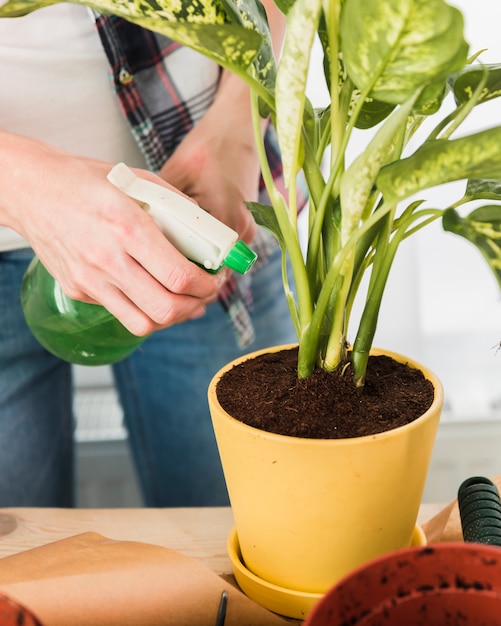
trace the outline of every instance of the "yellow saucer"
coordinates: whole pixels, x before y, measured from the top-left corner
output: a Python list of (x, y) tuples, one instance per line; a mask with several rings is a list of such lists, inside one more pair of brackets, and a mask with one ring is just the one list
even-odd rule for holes
[[(300, 620), (304, 620), (311, 608), (323, 597), (324, 593), (313, 593), (284, 588), (266, 581), (253, 574), (244, 564), (235, 527), (230, 532), (227, 543), (228, 552), (236, 581), (241, 589), (248, 597), (269, 610), (283, 616)], [(412, 542), (413, 546), (426, 544), (426, 537), (421, 527), (417, 524), (413, 533)]]
[(239, 586), (248, 597), (269, 610), (284, 616), (299, 619), (304, 619), (311, 608), (325, 594), (319, 593), (309, 593), (285, 588), (268, 582), (260, 578), (247, 569), (243, 562), (236, 529), (232, 527), (228, 539), (228, 552), (232, 565), (235, 578)]

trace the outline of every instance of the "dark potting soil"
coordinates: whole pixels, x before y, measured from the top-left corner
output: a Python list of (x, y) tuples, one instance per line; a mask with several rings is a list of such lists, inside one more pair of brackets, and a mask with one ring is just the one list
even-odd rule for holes
[(337, 372), (329, 373), (317, 368), (311, 377), (299, 380), (297, 376), (297, 348), (273, 352), (243, 362), (229, 370), (217, 384), (218, 399), (223, 408), (235, 418), (251, 426), (274, 433), (307, 438), (348, 438), (374, 434), (395, 428), (414, 421), (431, 406), (434, 396), (433, 384), (418, 370), (397, 362), (388, 356), (370, 356), (365, 385), (362, 391), (354, 387), (351, 366), (347, 366), (342, 376)]

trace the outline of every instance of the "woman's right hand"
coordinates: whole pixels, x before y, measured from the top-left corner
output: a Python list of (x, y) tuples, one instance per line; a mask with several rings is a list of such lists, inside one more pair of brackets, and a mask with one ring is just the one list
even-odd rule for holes
[[(203, 315), (206, 305), (214, 300), (226, 277), (224, 269), (213, 276), (185, 258), (164, 236), (147, 213), (105, 178), (114, 164), (64, 153), (38, 141), (0, 131), (0, 223), (14, 229), (28, 241), (41, 261), (69, 297), (83, 301), (102, 304), (134, 334), (142, 336), (161, 328)], [(137, 175), (173, 189), (169, 184), (149, 171), (134, 169)]]

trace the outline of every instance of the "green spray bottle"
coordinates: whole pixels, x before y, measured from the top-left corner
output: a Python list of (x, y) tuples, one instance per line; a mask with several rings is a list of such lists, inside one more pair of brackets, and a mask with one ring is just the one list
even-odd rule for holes
[[(68, 362), (85, 365), (101, 365), (114, 363), (125, 358), (137, 348), (146, 338), (133, 335), (111, 314), (103, 306), (81, 302), (68, 297), (36, 256), (24, 275), (21, 291), (21, 302), (25, 318), (34, 336), (50, 352)], [(119, 163), (108, 173), (108, 180), (137, 202), (145, 211), (149, 212), (156, 224), (173, 245), (189, 259), (210, 272), (216, 272), (225, 265), (242, 274), (246, 273), (256, 260), (256, 254), (243, 242), (239, 240), (236, 232), (184, 197), (158, 184), (138, 178), (125, 164)]]

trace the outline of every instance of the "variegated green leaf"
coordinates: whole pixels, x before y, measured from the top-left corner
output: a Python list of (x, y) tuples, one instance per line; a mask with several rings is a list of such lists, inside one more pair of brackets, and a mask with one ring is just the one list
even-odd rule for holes
[(476, 209), (466, 217), (461, 217), (455, 209), (450, 209), (445, 212), (443, 218), (443, 226), (444, 230), (452, 232), (465, 238), (476, 246), (484, 257), (492, 270), (500, 288), (501, 288), (501, 205), (488, 205)]
[(342, 236), (342, 243), (346, 242), (354, 229), (358, 227), (364, 209), (372, 190), (377, 176), (382, 166), (391, 159), (399, 134), (405, 128), (417, 94), (413, 98), (393, 112), (391, 116), (383, 124), (367, 146), (351, 164), (343, 174), (341, 180)]
[[(241, 75), (245, 74), (246, 70), (260, 52), (263, 39), (257, 30), (230, 23), (229, 19), (220, 2), (214, 0), (73, 0), (78, 4), (84, 4), (99, 12), (112, 13), (139, 25), (167, 36), (175, 41), (194, 49), (221, 65)], [(0, 17), (12, 17), (25, 14), (56, 2), (43, 0), (11, 0), (0, 6)]]
[(261, 2), (254, 0), (220, 0), (233, 23), (240, 24), (246, 28), (256, 30), (261, 36), (262, 40), (260, 49), (253, 62), (259, 81), (268, 87), (271, 92), (275, 89), (276, 67), (270, 30), (265, 10)]
[(307, 76), (309, 66), (310, 50), (316, 33), (321, 7), (321, 0), (296, 0), (287, 17), (287, 31), (277, 75), (276, 90), (276, 120), (279, 143), (281, 149), (285, 180), (287, 187), (294, 185), (297, 172), (302, 164), (297, 162), (300, 147)]
[(0, 17), (16, 17), (25, 15), (37, 9), (54, 4), (55, 4), (54, 0), (8, 0), (5, 2), (0, 0)]
[(501, 127), (497, 127), (452, 140), (437, 140), (424, 144), (411, 156), (384, 167), (377, 178), (377, 184), (387, 201), (399, 201), (425, 189), (448, 182), (466, 179), (495, 179), (501, 176)]
[(474, 179), (468, 181), (465, 193), (465, 196), (472, 200), (479, 199), (501, 200), (501, 178), (496, 180)]
[[(376, 100), (368, 96), (365, 100), (355, 122), (355, 127), (362, 130), (371, 128), (378, 124), (388, 116), (394, 109), (396, 105)], [(347, 77), (341, 57), (339, 60), (339, 81), (341, 87)], [(354, 87), (351, 99), (351, 110), (354, 109), (358, 100), (361, 96), (360, 90)]]
[(463, 18), (461, 13), (441, 0), (346, 0), (341, 15), (341, 32), (344, 60), (347, 72), (354, 84), (362, 91), (369, 91), (371, 97), (381, 101), (396, 104), (404, 102), (420, 87), (427, 85), (436, 85), (427, 95), (423, 103), (438, 96), (448, 75), (462, 67), (466, 60), (468, 49), (463, 36)]
[[(355, 122), (355, 127), (363, 130), (371, 128), (378, 124), (388, 116), (396, 105), (379, 101), (369, 96), (365, 100)], [(347, 78), (342, 57), (341, 55), (338, 60), (339, 68), (338, 74), (340, 89)], [(356, 86), (353, 90), (351, 98), (351, 112), (355, 107), (357, 102), (361, 96), (360, 90)], [(327, 65), (324, 69), (328, 83), (329, 74)], [(320, 39), (323, 37), (319, 32)], [(324, 58), (328, 57), (325, 54)]]
[(452, 86), (457, 105), (467, 102), (471, 98), (477, 87), (485, 77), (484, 71), (487, 71), (486, 83), (480, 96), (479, 103), (487, 101), (501, 96), (501, 65), (490, 64), (481, 67), (477, 66), (468, 66), (464, 71), (453, 77), (452, 81)]
[[(177, 1), (173, 0), (100, 0), (85, 2), (76, 1), (77, 4), (86, 4), (102, 11), (119, 15), (123, 17), (150, 17), (167, 21), (173, 23), (181, 23), (185, 22), (192, 23), (221, 24), (228, 21), (227, 15), (220, 2), (216, 0)], [(9, 0), (5, 2), (0, 2), (0, 17), (25, 14), (42, 7), (57, 3), (60, 0)]]

